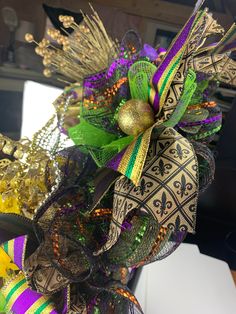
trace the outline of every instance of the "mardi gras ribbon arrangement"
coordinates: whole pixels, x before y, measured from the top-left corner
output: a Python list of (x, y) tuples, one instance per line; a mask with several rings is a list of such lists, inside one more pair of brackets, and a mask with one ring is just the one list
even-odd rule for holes
[[(141, 305), (127, 286), (137, 268), (166, 257), (172, 253), (184, 239), (188, 232), (194, 233), (198, 195), (205, 191), (214, 178), (215, 164), (209, 144), (221, 127), (222, 117), (220, 108), (211, 98), (214, 88), (220, 82), (236, 87), (236, 63), (230, 57), (230, 52), (236, 48), (236, 27), (235, 23), (226, 33), (207, 9), (202, 8), (203, 1), (198, 1), (192, 14), (167, 51), (162, 48), (155, 48), (143, 43), (136, 31), (128, 31), (121, 42), (111, 39), (98, 15), (92, 8), (91, 16), (83, 14), (83, 22), (78, 26), (71, 16), (59, 16), (65, 30), (63, 34), (54, 29), (49, 29), (48, 34), (53, 41), (45, 39), (37, 43), (31, 34), (26, 34), (26, 40), (37, 44), (35, 51), (42, 57), (46, 76), (54, 75), (66, 84), (63, 94), (54, 102), (56, 113), (41, 130), (36, 133), (31, 141), (27, 139), (15, 141), (0, 135), (0, 229), (1, 237), (0, 260), (0, 298), (1, 310), (18, 314), (29, 313), (123, 313), (142, 313)], [(75, 142), (71, 148), (66, 145), (65, 137)], [(212, 37), (220, 39), (214, 43), (210, 41)], [(72, 34), (66, 33), (68, 28), (73, 30)]]

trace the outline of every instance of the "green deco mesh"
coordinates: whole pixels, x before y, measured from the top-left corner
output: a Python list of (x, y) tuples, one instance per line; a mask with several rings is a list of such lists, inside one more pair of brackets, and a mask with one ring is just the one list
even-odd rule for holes
[(99, 167), (101, 167), (107, 164), (108, 161), (112, 159), (112, 158), (126, 147), (133, 141), (134, 137), (132, 136), (127, 136), (120, 138), (115, 141), (111, 142), (110, 144), (106, 145), (101, 148), (90, 148), (90, 153), (96, 163)]
[(138, 263), (139, 261), (144, 259), (149, 253), (157, 237), (160, 227), (155, 220), (154, 222), (151, 215), (144, 214), (138, 218), (134, 217), (132, 220), (132, 229), (123, 231), (120, 236), (117, 243), (107, 252), (107, 256), (110, 261), (115, 264), (129, 267)]
[(119, 139), (116, 135), (101, 129), (89, 123), (85, 119), (80, 119), (80, 123), (77, 125), (69, 129), (69, 136), (77, 146), (79, 146), (81, 151), (85, 153), (90, 153), (97, 165), (100, 167), (104, 166), (111, 158), (122, 150), (132, 142), (134, 136), (126, 136)]
[(203, 98), (204, 92), (208, 87), (209, 85), (209, 81), (205, 80), (202, 81), (197, 84), (197, 86), (195, 92), (192, 97), (191, 101), (191, 105), (195, 105), (199, 104), (203, 102)]
[(145, 61), (138, 61), (133, 64), (130, 69), (128, 73), (128, 78), (130, 87), (131, 97), (133, 99), (139, 99), (148, 102), (148, 92), (150, 84), (149, 83), (152, 77), (156, 71), (156, 66), (149, 62)]

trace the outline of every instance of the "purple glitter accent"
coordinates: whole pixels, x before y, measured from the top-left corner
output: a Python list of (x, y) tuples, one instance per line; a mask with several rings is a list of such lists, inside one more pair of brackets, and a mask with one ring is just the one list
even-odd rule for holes
[(220, 114), (218, 115), (204, 120), (192, 122), (186, 122), (184, 121), (179, 123), (178, 126), (181, 127), (186, 127), (197, 126), (207, 124), (213, 123), (222, 119), (222, 114)]
[(95, 89), (99, 89), (99, 88), (104, 86), (104, 81), (102, 81), (90, 82), (85, 80), (84, 83), (84, 88)]
[(94, 82), (103, 78), (104, 78), (105, 72), (103, 71), (104, 72), (100, 72), (90, 76), (86, 78), (86, 81), (89, 81)]
[(95, 74), (86, 78), (85, 78), (83, 86), (85, 87), (83, 88), (95, 89), (99, 89), (104, 86), (106, 77), (105, 74), (105, 72), (101, 72), (96, 74)]
[(127, 221), (124, 221), (121, 227), (122, 230), (124, 231), (129, 230), (129, 232), (132, 228), (132, 224)]

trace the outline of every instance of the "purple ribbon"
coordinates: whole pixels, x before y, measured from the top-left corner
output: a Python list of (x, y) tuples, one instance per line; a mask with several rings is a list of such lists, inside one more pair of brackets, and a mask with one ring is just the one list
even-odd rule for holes
[(24, 255), (24, 248), (26, 240), (26, 236), (19, 236), (21, 237), (17, 237), (14, 241), (14, 262), (22, 271), (23, 267), (22, 262)]

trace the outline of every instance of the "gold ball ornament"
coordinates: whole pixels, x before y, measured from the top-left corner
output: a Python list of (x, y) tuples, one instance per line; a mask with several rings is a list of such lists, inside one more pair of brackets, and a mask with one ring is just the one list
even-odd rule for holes
[(136, 136), (143, 132), (153, 125), (155, 122), (154, 117), (154, 113), (152, 109), (149, 104), (141, 100), (132, 99), (128, 101), (120, 108), (120, 109), (118, 113), (118, 124), (120, 128), (125, 134), (130, 135)]

